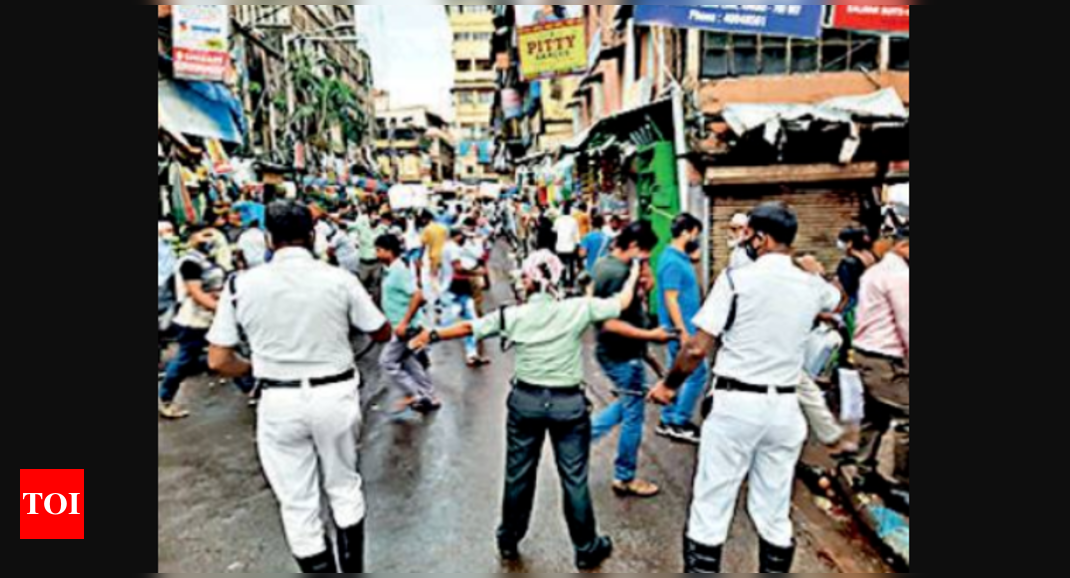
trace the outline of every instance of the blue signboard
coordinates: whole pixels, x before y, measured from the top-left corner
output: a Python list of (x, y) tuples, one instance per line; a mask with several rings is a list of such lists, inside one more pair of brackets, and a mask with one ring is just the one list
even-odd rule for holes
[(678, 5), (649, 4), (635, 6), (636, 24), (657, 25), (685, 28), (695, 28), (718, 31), (812, 38), (820, 38), (824, 6), (820, 4), (715, 5)]

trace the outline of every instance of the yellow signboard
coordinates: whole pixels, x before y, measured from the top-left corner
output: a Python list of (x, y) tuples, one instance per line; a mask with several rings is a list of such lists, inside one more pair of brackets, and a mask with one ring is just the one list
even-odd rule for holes
[(519, 28), (519, 44), (522, 76), (526, 80), (542, 79), (581, 73), (586, 70), (587, 60), (587, 49), (585, 23), (584, 19), (571, 19)]

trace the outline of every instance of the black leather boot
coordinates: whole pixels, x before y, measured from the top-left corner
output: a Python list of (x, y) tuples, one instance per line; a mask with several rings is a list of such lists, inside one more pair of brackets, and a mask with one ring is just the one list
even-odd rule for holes
[(609, 537), (603, 536), (596, 539), (590, 550), (585, 552), (577, 552), (576, 559), (576, 565), (579, 570), (593, 570), (597, 568), (608, 558), (612, 555), (613, 549), (613, 545), (612, 541)]
[(795, 545), (788, 548), (782, 548), (774, 546), (762, 540), (760, 547), (760, 573), (790, 573), (794, 558), (795, 552)]
[(685, 568), (684, 573), (721, 573), (721, 568), (723, 552), (723, 545), (714, 547), (706, 546), (700, 544), (690, 539), (685, 539)]
[(333, 551), (328, 541), (326, 550), (322, 553), (309, 558), (295, 558), (300, 568), (302, 573), (338, 573)]
[(341, 573), (364, 573), (364, 521), (356, 526), (346, 529), (339, 529), (338, 534), (339, 556)]

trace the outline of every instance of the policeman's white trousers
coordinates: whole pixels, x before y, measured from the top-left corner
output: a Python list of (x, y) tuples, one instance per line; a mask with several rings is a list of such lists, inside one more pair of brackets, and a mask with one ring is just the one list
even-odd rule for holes
[(728, 537), (742, 483), (749, 475), (748, 510), (761, 537), (774, 546), (787, 547), (793, 545), (793, 527), (790, 516), (795, 469), (807, 436), (807, 424), (796, 395), (760, 394), (738, 392), (716, 391), (713, 411), (703, 426), (698, 468), (687, 536), (698, 544), (715, 547), (723, 545)]
[(288, 542), (295, 558), (307, 558), (323, 553), (325, 545), (325, 530), (321, 516), (321, 486), (327, 496), (338, 528), (356, 527), (365, 517), (365, 506), (361, 478), (357, 469), (361, 413), (358, 381), (354, 381), (313, 388), (269, 389), (264, 392), (258, 411), (258, 428), (257, 437), (260, 459), (267, 478), (280, 504), (282, 521)]

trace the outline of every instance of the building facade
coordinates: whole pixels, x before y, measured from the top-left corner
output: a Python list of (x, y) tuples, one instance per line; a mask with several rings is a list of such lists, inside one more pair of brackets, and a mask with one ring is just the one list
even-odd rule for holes
[[(231, 7), (242, 70), (240, 75), (247, 112), (250, 116), (254, 148), (281, 162), (291, 161), (297, 142), (330, 154), (347, 156), (352, 163), (368, 168), (376, 131), (371, 60), (356, 38), (360, 25), (354, 5), (238, 5)], [(318, 102), (315, 94), (327, 84), (337, 80), (346, 88), (332, 91), (336, 97), (330, 102)], [(308, 118), (315, 104), (330, 112), (327, 118)]]
[(454, 83), (452, 91), (455, 118), (453, 128), (459, 152), (456, 174), (458, 180), (476, 182), (496, 179), (497, 175), (492, 171), (490, 153), (490, 133), (491, 111), (496, 92), (494, 65), (491, 59), (490, 42), (495, 30), (492, 11), (489, 5), (445, 5), (453, 37), (452, 50), (454, 66)]
[(377, 114), (379, 130), (376, 143), (376, 160), (380, 174), (397, 183), (431, 186), (454, 178), (455, 160), (454, 144), (450, 135), (448, 123), (439, 115), (422, 106), (380, 110)]
[[(707, 273), (717, 273), (726, 263), (725, 228), (734, 213), (744, 212), (766, 200), (783, 200), (797, 208), (803, 221), (798, 249), (816, 254), (830, 267), (836, 261), (836, 234), (845, 226), (877, 227), (880, 203), (889, 185), (909, 179), (909, 15), (902, 31), (839, 29), (828, 20), (817, 39), (724, 32), (645, 23), (637, 16), (637, 5), (584, 5), (583, 12), (587, 25), (588, 65), (568, 106), (573, 112), (575, 137), (557, 149), (534, 155), (536, 139), (525, 130), (503, 122), (505, 144), (516, 149), (510, 157), (513, 168), (547, 176), (533, 182), (540, 190), (574, 176), (576, 185), (570, 196), (587, 198), (594, 204), (612, 194), (627, 200), (632, 216), (657, 220), (683, 210), (706, 217), (711, 226)], [(784, 105), (784, 114), (801, 114), (800, 123), (771, 118), (757, 127), (744, 122), (759, 106)], [(515, 50), (495, 38), (504, 65), (515, 59)], [(502, 25), (509, 26), (508, 8), (500, 8)]]

